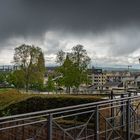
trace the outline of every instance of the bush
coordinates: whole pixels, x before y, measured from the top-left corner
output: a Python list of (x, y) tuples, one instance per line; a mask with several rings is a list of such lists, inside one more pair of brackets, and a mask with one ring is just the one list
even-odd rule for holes
[(87, 103), (92, 102), (100, 101), (101, 99), (100, 97), (88, 96), (80, 96), (62, 95), (58, 95), (60, 96), (54, 95), (48, 95), (46, 96), (36, 96), (28, 98), (25, 100), (15, 103), (11, 104), (0, 111), (0, 116), (4, 116), (5, 114), (12, 115), (26, 113), (38, 111), (50, 109), (52, 109), (56, 108), (69, 106), (74, 105)]

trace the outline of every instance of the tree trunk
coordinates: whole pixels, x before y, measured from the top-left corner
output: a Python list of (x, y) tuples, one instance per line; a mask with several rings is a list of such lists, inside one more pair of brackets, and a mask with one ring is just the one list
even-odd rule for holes
[(28, 92), (28, 81), (26, 81), (26, 92)]
[(29, 77), (27, 73), (26, 78), (26, 92), (28, 92), (29, 86)]
[(66, 93), (70, 94), (70, 87), (66, 87)]

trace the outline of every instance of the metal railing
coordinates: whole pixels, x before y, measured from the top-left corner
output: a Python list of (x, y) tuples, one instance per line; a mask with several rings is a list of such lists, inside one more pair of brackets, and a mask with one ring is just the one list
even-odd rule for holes
[(130, 97), (122, 95), (122, 98), (116, 99), (106, 100), (98, 102), (91, 103), (78, 105), (43, 111), (24, 114), (0, 118), (0, 139), (5, 140), (63, 140), (134, 140), (140, 138), (140, 96), (136, 96)]

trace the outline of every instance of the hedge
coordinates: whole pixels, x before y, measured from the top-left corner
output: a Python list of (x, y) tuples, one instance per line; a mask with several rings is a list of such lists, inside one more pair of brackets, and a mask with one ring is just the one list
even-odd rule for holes
[(53, 95), (39, 96), (40, 95), (32, 97), (31, 97), (19, 102), (11, 104), (5, 107), (4, 109), (0, 110), (0, 116), (4, 116), (11, 115), (19, 114), (32, 112), (44, 110), (57, 108), (64, 107), (68, 106), (81, 104), (93, 102), (100, 101), (101, 99), (100, 97), (90, 96), (82, 96), (78, 95), (73, 96), (67, 95), (61, 95), (57, 96)]

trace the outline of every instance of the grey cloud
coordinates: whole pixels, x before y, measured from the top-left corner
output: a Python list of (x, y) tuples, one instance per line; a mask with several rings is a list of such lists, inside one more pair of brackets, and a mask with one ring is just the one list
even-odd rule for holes
[(136, 27), (135, 28), (127, 27), (126, 28), (121, 30), (110, 32), (110, 35), (108, 35), (108, 40), (111, 40), (109, 41), (113, 43), (108, 45), (110, 45), (110, 49), (109, 51), (112, 55), (113, 56), (124, 56), (129, 55), (137, 51), (140, 47), (139, 44), (140, 46), (140, 29)]
[[(108, 44), (109, 48), (108, 57), (105, 63), (109, 62), (116, 62), (114, 60), (119, 61), (119, 58), (115, 59), (112, 57), (121, 56), (127, 56), (132, 53), (138, 50), (140, 42), (139, 40), (140, 36), (140, 15), (139, 17), (140, 9), (140, 1), (136, 0), (73, 0), (1, 0), (0, 3), (0, 51), (7, 46), (12, 47), (14, 46), (14, 43), (8, 43), (8, 39), (13, 37), (17, 37), (25, 38), (25, 43), (30, 42), (29, 40), (26, 42), (26, 38), (33, 38), (30, 40), (42, 40), (36, 45), (42, 46), (46, 55), (55, 54), (59, 48), (67, 49), (67, 42), (63, 42), (58, 38), (43, 38), (47, 31), (61, 32), (60, 37), (64, 40), (69, 37), (65, 34), (70, 34), (75, 40), (78, 38), (80, 42), (83, 38), (92, 40), (93, 37), (95, 41), (96, 37), (104, 41), (99, 41), (96, 47), (105, 46), (104, 49)], [(103, 40), (105, 32), (107, 34)], [(98, 54), (97, 51), (94, 55)], [(124, 60), (122, 61), (129, 62)], [(103, 61), (103, 59), (100, 60)]]
[(96, 66), (128, 66), (126, 65), (131, 64), (133, 63), (129, 63), (127, 59), (128, 58), (124, 56), (120, 57), (115, 57), (107, 56), (105, 57), (96, 57), (96, 60), (93, 64)]
[(43, 45), (44, 51), (45, 54), (48, 55), (56, 54), (57, 52), (63, 48), (64, 50), (67, 44), (66, 42), (64, 43), (58, 40), (52, 39), (47, 39), (45, 40), (46, 44), (47, 45)]
[(0, 3), (0, 21), (1, 19), (0, 28), (0, 39), (4, 40), (4, 39), (9, 37), (13, 35), (24, 35), (22, 36), (31, 35), (38, 35), (43, 34), (47, 30), (59, 30), (63, 29), (71, 32), (82, 33), (89, 32), (87, 31), (97, 32), (110, 29), (111, 28), (120, 28), (120, 26), (124, 26), (127, 24), (140, 24), (140, 15), (139, 17), (140, 9), (140, 2), (135, 0), (131, 1), (132, 0), (105, 0), (107, 1), (99, 0), (93, 0), (95, 1), (87, 0), (11, 0), (2, 0)]

